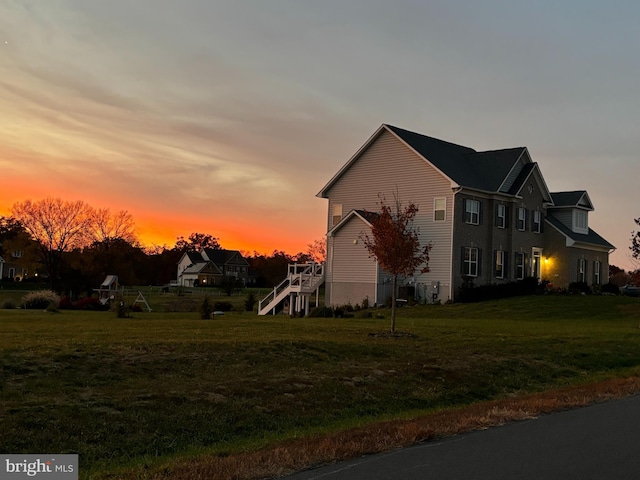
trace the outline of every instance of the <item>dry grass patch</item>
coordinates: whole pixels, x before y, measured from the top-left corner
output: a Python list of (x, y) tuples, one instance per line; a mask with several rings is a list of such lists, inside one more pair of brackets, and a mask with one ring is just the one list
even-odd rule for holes
[(508, 422), (532, 419), (542, 415), (628, 396), (640, 392), (640, 376), (621, 379), (613, 379), (594, 384), (577, 386), (520, 397), (487, 402), (451, 410), (446, 410), (409, 420), (389, 421), (328, 435), (289, 441), (258, 451), (224, 456), (206, 456), (196, 459), (174, 461), (152, 470), (134, 470), (117, 476), (122, 479), (155, 480), (170, 478), (177, 480), (252, 480), (277, 477), (320, 465), (353, 458), (363, 455), (379, 453), (413, 445), (417, 443), (476, 430), (502, 425)]

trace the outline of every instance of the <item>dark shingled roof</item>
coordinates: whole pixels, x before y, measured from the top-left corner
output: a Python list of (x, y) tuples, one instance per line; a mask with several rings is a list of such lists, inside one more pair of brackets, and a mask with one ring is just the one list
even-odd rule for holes
[(389, 125), (384, 125), (442, 172), (461, 186), (487, 191), (496, 192), (524, 151), (524, 147), (478, 152), (471, 148), (447, 142)]
[(616, 248), (589, 227), (589, 233), (585, 234), (575, 233), (565, 225), (551, 215), (548, 215), (545, 219), (562, 233), (576, 242), (585, 243), (606, 247), (611, 249)]
[(575, 191), (561, 192), (551, 193), (551, 194), (555, 207), (577, 206), (580, 200), (587, 191), (582, 190), (580, 191)]
[(380, 216), (379, 215), (379, 214), (375, 212), (371, 212), (366, 210), (357, 209), (353, 210), (357, 213), (368, 222), (371, 223)]
[(227, 250), (221, 249), (205, 248), (204, 251), (207, 256), (212, 262), (218, 266), (224, 265), (231, 261), (234, 257), (239, 256), (244, 262), (248, 263), (242, 256), (239, 251), (235, 250)]

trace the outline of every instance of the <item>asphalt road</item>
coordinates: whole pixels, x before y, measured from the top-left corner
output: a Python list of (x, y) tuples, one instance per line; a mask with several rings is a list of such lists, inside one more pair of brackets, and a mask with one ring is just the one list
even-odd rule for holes
[(389, 453), (369, 456), (298, 473), (284, 478), (291, 480), (450, 480), (458, 479), (491, 480), (507, 479), (512, 480), (603, 480), (640, 478), (640, 395), (540, 417), (533, 420), (523, 421), (426, 443)]

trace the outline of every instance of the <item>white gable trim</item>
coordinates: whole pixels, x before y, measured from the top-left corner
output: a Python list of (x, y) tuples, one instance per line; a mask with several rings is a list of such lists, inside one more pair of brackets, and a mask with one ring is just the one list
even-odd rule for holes
[(497, 191), (501, 192), (504, 186), (506, 181), (511, 177), (511, 175), (521, 162), (520, 162), (523, 157), (526, 153), (526, 158), (524, 163), (531, 163), (531, 158), (526, 147), (524, 147), (524, 150), (513, 165), (508, 174), (504, 177), (503, 181), (498, 188)]
[(384, 131), (389, 133), (409, 149), (409, 150), (422, 159), (444, 178), (451, 183), (452, 188), (456, 188), (460, 186), (429, 161), (429, 160), (419, 153), (409, 145), (385, 124), (382, 124), (374, 133), (343, 166), (320, 191), (316, 196), (320, 198), (327, 198), (327, 192), (337, 181), (365, 151), (380, 135)]
[(336, 232), (349, 222), (350, 222), (353, 217), (357, 217), (369, 227), (373, 225), (356, 210), (351, 210), (327, 233), (328, 237), (334, 236)]
[(547, 186), (538, 164), (535, 161), (533, 164), (534, 166), (527, 176), (524, 180), (519, 190), (515, 194), (516, 197), (521, 197), (520, 193), (527, 183), (533, 174), (536, 170), (539, 175), (535, 176), (536, 182), (541, 189), (544, 199), (551, 204), (553, 204), (553, 200), (549, 190)]

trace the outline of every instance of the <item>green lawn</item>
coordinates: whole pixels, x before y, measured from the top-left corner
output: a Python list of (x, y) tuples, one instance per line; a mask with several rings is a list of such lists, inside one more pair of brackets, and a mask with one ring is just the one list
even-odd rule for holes
[(414, 333), (414, 337), (386, 339), (367, 335), (388, 329), (390, 312), (381, 309), (385, 319), (294, 319), (233, 312), (209, 321), (199, 320), (196, 313), (136, 313), (132, 319), (117, 319), (113, 312), (41, 312), (0, 309), (0, 353), (2, 369), (0, 388), (0, 451), (12, 453), (80, 453), (81, 478), (104, 478), (124, 467), (155, 464), (170, 457), (245, 451), (287, 438), (332, 431), (384, 419), (403, 418), (433, 410), (619, 376), (640, 374), (640, 304), (636, 298), (587, 296), (552, 296), (519, 298), (475, 304), (400, 308), (397, 329)]

